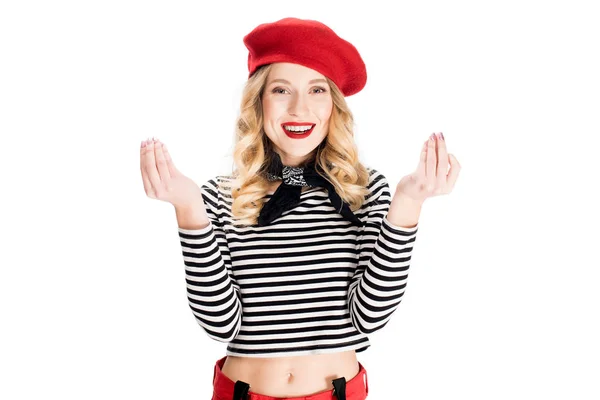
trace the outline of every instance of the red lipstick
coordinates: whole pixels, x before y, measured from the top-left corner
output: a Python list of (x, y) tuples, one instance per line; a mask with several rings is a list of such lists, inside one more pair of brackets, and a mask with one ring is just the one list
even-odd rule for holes
[[(300, 139), (308, 137), (312, 132), (316, 124), (315, 124), (308, 122), (285, 122), (280, 125), (287, 136), (293, 139)], [(284, 126), (311, 126), (311, 128), (303, 133), (294, 133), (287, 130)]]

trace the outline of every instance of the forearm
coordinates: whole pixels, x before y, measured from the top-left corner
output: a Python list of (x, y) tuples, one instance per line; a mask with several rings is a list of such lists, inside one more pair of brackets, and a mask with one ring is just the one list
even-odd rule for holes
[(179, 235), (185, 268), (185, 275), (189, 304), (197, 322), (212, 339), (222, 342), (228, 342), (237, 336), (241, 325), (241, 301), (239, 293), (239, 287), (232, 278), (230, 254), (224, 233), (220, 224), (216, 219), (212, 210), (209, 213), (204, 204), (195, 203), (192, 207), (175, 207), (179, 229)]
[(185, 207), (175, 207), (175, 210), (178, 226), (183, 229), (201, 229), (207, 227), (209, 224), (209, 219), (206, 211), (203, 204), (200, 201), (193, 206)]
[[(385, 326), (400, 303), (405, 291), (409, 267), (417, 231), (417, 226), (408, 228), (392, 224), (385, 216), (382, 220), (379, 214), (374, 214), (369, 224), (369, 228), (363, 232), (359, 244), (360, 251), (359, 264), (350, 285), (348, 297), (350, 314), (354, 326), (360, 333), (369, 334), (374, 332)], [(378, 229), (371, 228), (379, 225)]]
[(415, 227), (418, 223), (422, 206), (422, 203), (413, 200), (401, 194), (396, 193), (391, 201), (390, 208), (387, 215), (387, 220), (392, 224), (399, 227), (410, 228)]
[(209, 223), (205, 228), (195, 229), (178, 228), (185, 269), (185, 276), (189, 305), (198, 324), (203, 328), (210, 338), (222, 342), (229, 342), (235, 338), (239, 332), (241, 324), (241, 299), (238, 286), (232, 277), (229, 249), (220, 229), (215, 225)]

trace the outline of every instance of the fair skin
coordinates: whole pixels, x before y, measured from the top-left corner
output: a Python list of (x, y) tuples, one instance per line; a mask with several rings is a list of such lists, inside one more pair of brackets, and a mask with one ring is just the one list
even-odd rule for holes
[[(274, 147), (274, 151), (278, 153), (284, 166), (300, 166), (324, 139), (328, 133), (328, 126), (333, 106), (330, 88), (324, 76), (316, 71), (298, 64), (288, 63), (274, 63), (270, 71), (262, 97), (264, 130)], [(307, 138), (290, 138), (286, 133), (283, 126), (290, 122), (299, 122), (315, 126)], [(281, 179), (271, 183), (268, 189), (268, 194), (273, 194), (281, 183)], [(311, 187), (302, 187), (303, 193)]]
[[(271, 68), (262, 97), (264, 131), (272, 143), (276, 152), (280, 155), (283, 165), (292, 166), (299, 166), (314, 151), (327, 135), (329, 122), (333, 107), (333, 103), (329, 86), (324, 76), (316, 71), (298, 64), (288, 63), (275, 63)], [(310, 135), (304, 138), (289, 138), (282, 125), (289, 122), (300, 122), (315, 125)]]
[(386, 218), (394, 225), (409, 228), (415, 227), (418, 222), (423, 204), (427, 199), (435, 196), (448, 194), (453, 190), (461, 169), (461, 165), (453, 154), (449, 153), (443, 133), (432, 134), (422, 147), (418, 166), (414, 172), (403, 177), (398, 184)]
[[(275, 63), (270, 71), (262, 98), (264, 129), (275, 150), (280, 156), (283, 164), (289, 166), (300, 166), (326, 137), (333, 104), (329, 86), (323, 75), (314, 70), (297, 64), (287, 63)], [(332, 380), (344, 376), (348, 382), (360, 371), (355, 350), (327, 354), (264, 358), (242, 357), (228, 356), (221, 371), (233, 381), (241, 380), (250, 384), (253, 392), (276, 397), (296, 397), (333, 389)], [(289, 122), (298, 122), (314, 124), (313, 130), (308, 137), (300, 139), (289, 138), (281, 125)], [(271, 184), (269, 192), (271, 195), (282, 182), (278, 181)], [(305, 186), (303, 190), (311, 189)]]
[[(309, 82), (324, 77), (317, 72), (294, 64), (281, 63), (274, 66), (268, 79), (268, 84), (273, 79), (285, 79), (290, 83), (274, 82), (266, 87), (262, 102), (264, 111), (265, 131), (285, 165), (299, 166), (321, 142), (328, 133), (328, 124), (332, 108), (331, 96), (326, 82)], [(344, 376), (348, 382), (360, 371), (354, 350), (326, 354), (265, 358), (228, 356), (221, 372), (233, 381), (240, 380), (250, 383), (252, 392), (275, 397), (297, 397), (333, 389), (332, 380)], [(417, 224), (423, 203), (427, 198), (451, 193), (461, 168), (455, 156), (448, 153), (445, 140), (434, 135), (424, 143), (416, 172), (406, 176), (398, 183), (387, 217), (392, 224), (404, 227), (412, 227)], [(178, 213), (178, 223), (180, 227), (190, 229), (205, 228), (208, 224), (199, 187), (176, 168), (165, 146), (156, 139), (141, 142), (140, 165), (145, 192), (149, 197), (172, 203)], [(309, 122), (315, 125), (313, 133), (304, 139), (289, 139), (280, 124), (291, 121)], [(318, 87), (325, 87), (328, 92), (324, 95)]]

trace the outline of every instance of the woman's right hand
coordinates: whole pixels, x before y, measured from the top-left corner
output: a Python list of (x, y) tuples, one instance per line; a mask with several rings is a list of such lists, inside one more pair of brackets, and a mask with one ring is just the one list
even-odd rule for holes
[(141, 142), (140, 159), (140, 165), (144, 189), (148, 197), (171, 203), (174, 207), (183, 209), (192, 207), (196, 204), (203, 204), (202, 196), (200, 187), (191, 179), (182, 174), (175, 166), (165, 145), (156, 139), (149, 139)]

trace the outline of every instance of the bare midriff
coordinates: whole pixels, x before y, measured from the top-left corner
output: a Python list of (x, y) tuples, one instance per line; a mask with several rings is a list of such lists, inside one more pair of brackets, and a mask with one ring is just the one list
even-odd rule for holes
[(259, 394), (276, 397), (295, 397), (306, 396), (333, 389), (332, 380), (344, 376), (347, 383), (359, 373), (358, 361), (354, 350), (340, 352), (315, 355), (267, 358), (228, 356), (222, 368), (222, 373), (234, 382), (238, 380), (244, 381), (250, 385), (250, 391)]
[[(272, 358), (228, 356), (222, 368), (222, 373), (234, 382), (240, 380), (249, 384), (251, 392), (268, 396), (279, 397), (295, 397), (306, 396), (333, 389), (332, 380), (344, 376), (347, 382), (360, 372), (355, 350), (351, 350), (327, 354)], [(267, 194), (272, 196), (282, 181), (276, 181), (271, 184)], [(313, 189), (312, 187), (302, 187), (302, 192)]]

